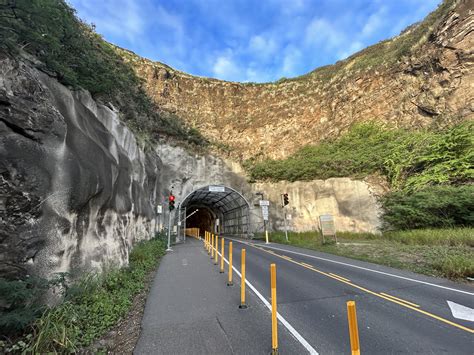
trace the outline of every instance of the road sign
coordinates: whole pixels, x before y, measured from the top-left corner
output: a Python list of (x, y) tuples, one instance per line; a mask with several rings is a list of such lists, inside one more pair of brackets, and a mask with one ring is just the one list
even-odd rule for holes
[(319, 217), (320, 221), (321, 229), (323, 237), (324, 236), (335, 236), (336, 234), (334, 220), (333, 216), (329, 214), (325, 214), (327, 215), (322, 215)]
[(269, 206), (269, 204), (270, 204), (268, 200), (260, 200), (259, 202), (260, 206)]
[(219, 218), (216, 218), (215, 222), (216, 226), (219, 226)]
[(266, 221), (268, 221), (269, 214), (268, 207), (269, 206), (263, 205), (261, 206), (263, 219)]
[(178, 221), (178, 226), (181, 226), (182, 222), (180, 221)]
[(157, 212), (158, 214), (162, 214), (163, 210), (163, 206), (161, 205), (157, 205)]
[(209, 192), (225, 192), (225, 187), (223, 186), (209, 186)]

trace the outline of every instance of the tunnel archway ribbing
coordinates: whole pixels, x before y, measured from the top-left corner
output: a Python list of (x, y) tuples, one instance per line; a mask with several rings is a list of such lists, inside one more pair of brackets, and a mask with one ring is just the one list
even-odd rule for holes
[[(179, 205), (179, 215), (185, 215), (184, 210), (188, 213), (192, 213), (194, 209), (204, 208), (208, 209), (214, 213), (215, 217), (211, 223), (213, 230), (222, 234), (248, 236), (249, 228), (249, 214), (250, 206), (248, 202), (242, 194), (231, 187), (219, 185), (211, 185), (202, 187), (193, 191), (187, 195)], [(216, 222), (219, 218), (219, 229), (216, 228)]]

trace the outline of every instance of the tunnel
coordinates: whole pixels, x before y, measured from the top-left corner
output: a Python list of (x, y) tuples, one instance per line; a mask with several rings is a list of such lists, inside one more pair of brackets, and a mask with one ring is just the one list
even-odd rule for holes
[(201, 232), (208, 231), (222, 235), (248, 237), (250, 222), (250, 206), (248, 202), (241, 193), (227, 186), (209, 185), (195, 190), (188, 194), (178, 206), (177, 217), (178, 221), (182, 221), (181, 226), (178, 225), (179, 234), (184, 233), (184, 229), (189, 228), (199, 228)]

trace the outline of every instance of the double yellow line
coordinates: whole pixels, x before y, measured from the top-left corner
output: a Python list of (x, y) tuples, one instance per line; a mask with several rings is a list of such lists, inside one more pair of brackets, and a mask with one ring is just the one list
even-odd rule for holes
[(375, 292), (353, 283), (348, 279), (333, 273), (327, 273), (318, 269), (311, 265), (303, 262), (296, 261), (286, 255), (282, 255), (275, 252), (267, 250), (262, 247), (255, 246), (251, 243), (241, 242), (255, 248), (256, 248), (280, 258), (298, 265), (310, 270), (326, 276), (333, 279), (351, 286), (362, 291), (412, 310), (452, 326), (470, 333), (474, 333), (474, 329), (469, 328), (446, 319), (421, 309), (419, 305), (382, 292), (379, 293)]

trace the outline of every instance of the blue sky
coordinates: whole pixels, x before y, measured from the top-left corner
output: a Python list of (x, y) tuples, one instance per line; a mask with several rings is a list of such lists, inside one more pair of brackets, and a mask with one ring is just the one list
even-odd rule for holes
[(265, 82), (304, 74), (320, 66), (334, 63), (367, 46), (398, 34), (409, 25), (421, 20), (439, 4), (441, 0), (99, 0), (68, 0), (83, 20), (96, 25), (96, 30), (107, 40), (147, 58), (165, 63), (174, 68), (191, 74), (234, 81)]

